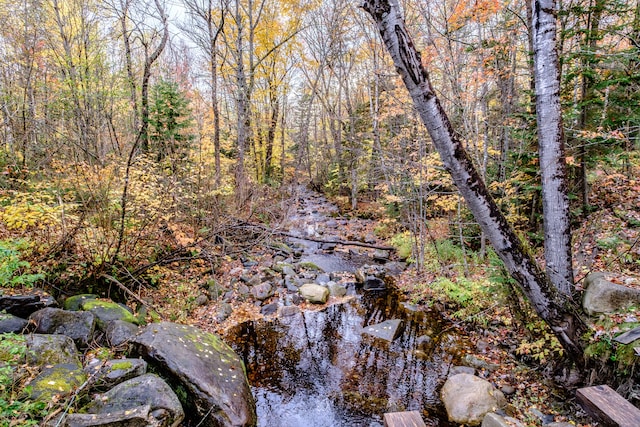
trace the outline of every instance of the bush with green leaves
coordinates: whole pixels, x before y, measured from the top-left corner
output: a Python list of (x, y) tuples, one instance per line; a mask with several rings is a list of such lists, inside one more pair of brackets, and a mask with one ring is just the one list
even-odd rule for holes
[(33, 400), (26, 397), (25, 391), (20, 385), (23, 379), (25, 358), (27, 349), (24, 336), (9, 333), (0, 335), (0, 427), (19, 426), (38, 426), (40, 421), (47, 415), (49, 408), (46, 402)]
[(0, 240), (0, 286), (6, 286), (10, 287), (23, 286), (31, 287), (37, 282), (44, 279), (44, 274), (34, 274), (29, 273), (31, 266), (29, 262), (21, 259), (21, 252), (29, 249), (29, 243), (23, 239), (17, 240)]

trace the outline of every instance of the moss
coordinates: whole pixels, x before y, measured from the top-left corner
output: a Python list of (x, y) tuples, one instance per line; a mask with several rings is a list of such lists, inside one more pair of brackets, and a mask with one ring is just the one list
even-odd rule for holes
[(108, 321), (118, 319), (132, 323), (137, 324), (139, 323), (138, 319), (131, 313), (127, 309), (112, 301), (96, 300), (87, 300), (82, 305), (82, 310), (93, 312), (97, 319), (97, 322), (102, 329)]
[(323, 269), (318, 266), (314, 263), (310, 262), (303, 262), (299, 264), (300, 267), (307, 270), (324, 271)]
[(109, 364), (111, 371), (132, 369), (133, 365), (131, 361), (119, 361), (117, 362)]
[(65, 395), (71, 393), (75, 388), (80, 386), (87, 378), (85, 373), (73, 365), (61, 364), (44, 370), (41, 375), (34, 380), (31, 384), (29, 394), (31, 398), (43, 401), (51, 400), (56, 395)]
[(76, 311), (80, 310), (85, 302), (90, 300), (94, 300), (98, 298), (98, 296), (94, 294), (82, 294), (76, 295), (70, 297), (65, 300), (63, 306), (65, 310)]

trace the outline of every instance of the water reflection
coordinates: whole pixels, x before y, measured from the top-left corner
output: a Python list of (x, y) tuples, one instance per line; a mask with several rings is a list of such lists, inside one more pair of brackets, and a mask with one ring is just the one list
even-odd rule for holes
[[(430, 426), (448, 425), (443, 419), (436, 391), (445, 379), (449, 368), (465, 345), (464, 340), (452, 334), (439, 332), (443, 326), (438, 318), (428, 313), (407, 311), (398, 301), (398, 296), (393, 292), (357, 295), (345, 303), (332, 305), (320, 311), (308, 311), (270, 321), (248, 322), (237, 327), (228, 337), (237, 352), (244, 358), (257, 406), (259, 426), (308, 427), (341, 426), (382, 426), (382, 416), (385, 412), (411, 410), (419, 410)], [(391, 343), (361, 333), (362, 328), (392, 318), (403, 319), (405, 327), (401, 335)], [(424, 347), (418, 337), (432, 335), (433, 339)]]

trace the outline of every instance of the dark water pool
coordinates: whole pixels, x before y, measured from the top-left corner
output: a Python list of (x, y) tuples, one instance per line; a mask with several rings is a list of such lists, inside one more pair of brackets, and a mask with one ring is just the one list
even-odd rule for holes
[[(421, 412), (426, 423), (431, 426), (448, 426), (436, 392), (445, 379), (451, 364), (455, 362), (467, 344), (464, 339), (448, 332), (440, 333), (444, 325), (438, 317), (429, 313), (412, 311), (400, 304), (396, 292), (383, 292), (363, 294), (356, 293), (344, 303), (334, 304), (318, 311), (306, 311), (268, 321), (247, 322), (239, 326), (226, 337), (245, 361), (252, 390), (256, 399), (259, 426), (286, 427), (382, 426), (382, 417), (385, 412), (417, 410)], [(363, 327), (379, 323), (388, 319), (403, 319), (404, 330), (392, 343), (360, 333)]]

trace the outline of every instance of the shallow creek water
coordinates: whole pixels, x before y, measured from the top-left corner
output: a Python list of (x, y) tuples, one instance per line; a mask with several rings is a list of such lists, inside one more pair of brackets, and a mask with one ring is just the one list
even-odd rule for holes
[[(448, 426), (437, 393), (449, 370), (466, 346), (466, 340), (449, 331), (437, 313), (416, 311), (402, 301), (395, 290), (365, 292), (350, 285), (343, 302), (331, 304), (321, 309), (301, 311), (286, 317), (248, 322), (238, 325), (230, 335), (234, 349), (243, 357), (257, 406), (258, 426), (289, 427), (381, 426), (384, 412), (419, 410), (428, 426)], [(306, 218), (318, 227), (327, 219), (315, 210), (316, 204), (307, 202), (297, 212), (302, 221), (299, 243), (305, 243), (302, 259), (314, 262), (326, 271), (353, 271), (361, 261), (343, 257), (339, 253), (325, 254), (320, 252), (318, 243), (304, 241), (305, 233), (315, 232)], [(362, 328), (390, 319), (402, 319), (404, 327), (401, 334), (392, 343), (363, 333)], [(305, 218), (305, 209), (311, 211)]]

